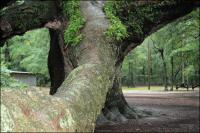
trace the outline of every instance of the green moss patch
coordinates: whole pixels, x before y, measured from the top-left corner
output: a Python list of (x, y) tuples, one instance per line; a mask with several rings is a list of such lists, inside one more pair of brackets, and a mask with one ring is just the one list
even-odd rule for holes
[(66, 18), (67, 17), (69, 21), (67, 22), (69, 23), (65, 31), (64, 32), (64, 40), (66, 45), (75, 46), (80, 43), (80, 42), (83, 38), (83, 36), (80, 31), (82, 27), (83, 27), (85, 23), (85, 19), (84, 18), (81, 14), (80, 7), (80, 1), (65, 1), (63, 2), (64, 10), (63, 8), (64, 12)]
[(106, 36), (115, 40), (119, 41), (127, 37), (128, 37), (127, 29), (125, 25), (123, 25), (119, 18), (116, 15), (116, 11), (114, 7), (114, 3), (113, 1), (110, 1), (106, 2), (106, 3), (104, 7), (104, 11), (110, 22), (111, 23), (110, 26), (106, 32), (105, 31)]

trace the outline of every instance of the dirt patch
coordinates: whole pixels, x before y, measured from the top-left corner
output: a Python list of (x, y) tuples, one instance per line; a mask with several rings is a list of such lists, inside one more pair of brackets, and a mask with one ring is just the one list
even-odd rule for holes
[(130, 106), (134, 106), (141, 110), (148, 111), (149, 111), (153, 114), (151, 116), (139, 119), (130, 119), (124, 123), (117, 123), (110, 125), (97, 125), (95, 131), (96, 132), (199, 132), (199, 90), (195, 90), (197, 91), (179, 92), (161, 92), (137, 91), (129, 93), (124, 93), (125, 97), (128, 102)]

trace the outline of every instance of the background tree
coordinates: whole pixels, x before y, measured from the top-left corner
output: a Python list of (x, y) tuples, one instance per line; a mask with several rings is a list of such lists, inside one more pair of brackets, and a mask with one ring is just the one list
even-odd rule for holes
[[(11, 39), (7, 41), (6, 46), (3, 50), (4, 55), (5, 55), (5, 62), (9, 70), (27, 71), (36, 74), (39, 81), (38, 85), (41, 85), (43, 81), (43, 85), (48, 82), (49, 77), (47, 63), (47, 59), (49, 47), (49, 33), (47, 29), (42, 29), (40, 30), (36, 30), (27, 32), (22, 36), (16, 36)], [(6, 53), (10, 53), (8, 54), (10, 55), (6, 54)], [(10, 58), (8, 59), (6, 59), (6, 58)]]
[[(182, 65), (180, 64), (185, 64), (182, 74), (184, 72), (183, 77), (187, 77), (189, 86), (192, 86), (192, 84), (197, 84), (197, 83), (198, 75), (198, 68), (199, 70), (198, 61), (198, 53), (199, 39), (198, 35), (199, 33), (199, 29), (198, 22), (199, 24), (199, 19), (197, 14), (199, 13), (199, 8), (188, 15), (174, 22), (169, 24), (155, 33), (148, 37), (146, 39), (141, 46), (139, 46), (125, 58), (123, 68), (123, 72), (125, 77), (127, 72), (125, 68), (126, 63), (130, 60), (137, 60), (142, 61), (142, 58), (139, 56), (132, 56), (134, 55), (143, 49), (143, 53), (139, 53), (142, 55), (147, 53), (146, 49), (148, 48), (148, 43), (150, 42), (151, 47), (154, 49), (152, 53), (153, 77), (152, 81), (155, 82), (162, 84), (158, 75), (163, 75), (163, 81), (164, 85), (171, 83), (171, 89), (175, 85), (181, 84), (181, 73)], [(136, 69), (142, 66), (142, 64), (145, 64), (147, 59), (142, 62), (144, 63), (135, 62)], [(139, 77), (134, 80), (136, 80), (136, 84), (140, 85), (143, 81), (137, 82)], [(134, 73), (138, 75), (142, 74), (142, 71)], [(157, 77), (154, 79), (155, 75)], [(169, 77), (171, 77), (170, 79), (169, 81)]]

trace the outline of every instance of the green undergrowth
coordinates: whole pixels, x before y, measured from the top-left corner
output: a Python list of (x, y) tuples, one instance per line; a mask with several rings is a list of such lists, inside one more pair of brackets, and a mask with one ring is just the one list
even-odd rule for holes
[(9, 71), (5, 65), (5, 64), (2, 63), (1, 66), (1, 75), (0, 80), (1, 78), (0, 82), (0, 86), (2, 87), (1, 89), (3, 90), (8, 88), (12, 88), (15, 89), (13, 88), (23, 89), (27, 89), (28, 85), (24, 83), (18, 81), (11, 77)]
[(108, 29), (105, 33), (105, 35), (109, 38), (111, 38), (118, 41), (122, 41), (121, 40), (126, 38), (127, 37), (128, 37), (127, 29), (125, 25), (123, 25), (119, 18), (116, 15), (116, 9), (113, 1), (107, 1), (104, 7), (104, 11), (110, 22), (110, 27)]
[(65, 31), (64, 32), (64, 40), (66, 45), (74, 46), (78, 45), (83, 38), (83, 36), (80, 31), (83, 26), (84, 26), (85, 22), (85, 20), (81, 13), (80, 8), (80, 1), (73, 1), (75, 0), (71, 1), (71, 0), (69, 1), (64, 1), (63, 4), (65, 17), (68, 19), (68, 25)]

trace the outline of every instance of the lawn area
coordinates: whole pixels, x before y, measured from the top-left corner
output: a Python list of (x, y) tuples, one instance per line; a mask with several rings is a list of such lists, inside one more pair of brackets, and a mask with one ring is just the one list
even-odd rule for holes
[[(123, 91), (136, 90), (142, 90), (140, 91), (146, 90), (144, 91), (148, 90), (148, 86), (143, 86), (129, 87), (124, 87), (126, 86), (122, 87)], [(150, 89), (150, 91), (164, 91), (164, 87), (162, 86), (151, 86)]]
[[(123, 92), (132, 91), (148, 91), (148, 86), (141, 86), (131, 87), (123, 86), (122, 88)], [(164, 86), (151, 86), (149, 91), (164, 91)], [(187, 91), (187, 89), (185, 88), (180, 88), (178, 89), (179, 93), (181, 91)], [(174, 91), (177, 91), (175, 87), (174, 86)], [(198, 90), (200, 88), (195, 88), (195, 90)], [(193, 89), (189, 88), (189, 92), (190, 91)], [(170, 88), (171, 87), (168, 87), (168, 91)]]

